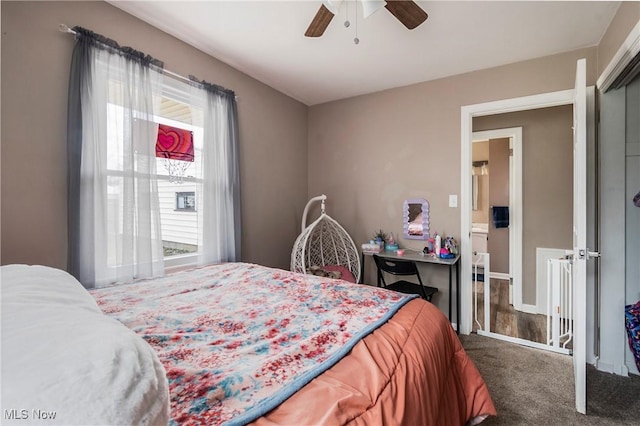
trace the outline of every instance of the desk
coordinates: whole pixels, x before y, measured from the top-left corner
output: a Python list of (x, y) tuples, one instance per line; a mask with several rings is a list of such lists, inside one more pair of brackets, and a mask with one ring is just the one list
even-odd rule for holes
[[(381, 257), (390, 259), (407, 260), (424, 264), (439, 265), (448, 266), (449, 272), (449, 312), (448, 317), (450, 322), (452, 318), (452, 272), (455, 266), (456, 274), (456, 310), (457, 316), (456, 329), (456, 333), (459, 333), (460, 321), (460, 270), (459, 265), (460, 255), (456, 255), (456, 257), (448, 259), (439, 258), (425, 255), (421, 252), (413, 250), (405, 250), (404, 255), (397, 255), (395, 251), (383, 251), (375, 254)], [(363, 252), (361, 255), (361, 262), (360, 281), (362, 282), (364, 275), (364, 270), (365, 256), (371, 256), (375, 253), (367, 253)]]

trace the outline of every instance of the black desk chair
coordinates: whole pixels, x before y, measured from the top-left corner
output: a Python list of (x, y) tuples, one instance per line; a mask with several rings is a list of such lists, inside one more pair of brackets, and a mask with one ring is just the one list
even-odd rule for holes
[[(384, 258), (374, 254), (373, 257), (377, 267), (378, 286), (382, 286), (392, 290), (407, 294), (417, 294), (427, 301), (431, 301), (432, 297), (439, 289), (430, 287), (423, 284), (416, 265), (414, 261)], [(403, 280), (400, 280), (387, 285), (385, 281), (383, 271), (393, 275), (404, 276), (409, 276), (414, 275), (418, 277), (419, 284)]]

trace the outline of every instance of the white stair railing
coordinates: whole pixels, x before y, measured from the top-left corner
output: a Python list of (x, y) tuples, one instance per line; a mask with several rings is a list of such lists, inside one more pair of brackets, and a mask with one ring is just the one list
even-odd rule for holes
[(570, 352), (567, 346), (571, 341), (573, 337), (573, 309), (572, 302), (573, 296), (572, 263), (571, 259), (565, 258), (558, 259), (549, 259), (547, 271), (547, 343), (556, 350)]

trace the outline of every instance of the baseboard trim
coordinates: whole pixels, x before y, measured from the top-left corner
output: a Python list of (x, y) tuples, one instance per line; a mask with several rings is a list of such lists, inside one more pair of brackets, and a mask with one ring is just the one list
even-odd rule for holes
[(510, 275), (506, 273), (490, 272), (490, 278), (505, 280), (509, 280), (510, 279)]
[(531, 341), (524, 339), (508, 336), (492, 332), (486, 332), (482, 330), (477, 330), (477, 334), (483, 336), (493, 338), (504, 341), (538, 349), (568, 355), (571, 353), (569, 349), (561, 348), (557, 348), (541, 343)]
[(599, 359), (595, 367), (600, 371), (618, 375), (623, 376), (628, 376), (629, 371), (628, 367), (624, 364), (620, 364), (616, 365), (602, 362)]
[(539, 314), (538, 310), (537, 305), (523, 304), (522, 303), (520, 311), (523, 312), (531, 314)]

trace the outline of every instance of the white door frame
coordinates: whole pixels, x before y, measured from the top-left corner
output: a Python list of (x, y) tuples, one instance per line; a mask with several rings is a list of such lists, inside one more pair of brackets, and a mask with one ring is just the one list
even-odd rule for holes
[[(522, 219), (523, 215), (522, 208), (522, 127), (513, 127), (493, 130), (473, 132), (471, 140), (487, 140), (503, 138), (509, 138), (510, 142), (509, 147), (513, 150), (509, 158), (509, 208), (510, 214), (509, 235), (509, 276), (511, 280), (510, 291), (513, 290), (513, 303), (516, 310), (529, 312), (531, 307), (523, 307), (522, 300)], [(463, 199), (469, 195), (462, 192)]]
[(461, 316), (460, 333), (469, 334), (472, 330), (472, 261), (471, 238), (471, 220), (472, 216), (471, 201), (471, 168), (473, 132), (472, 128), (473, 118), (482, 116), (507, 113), (533, 109), (573, 104), (574, 98), (574, 89), (566, 90), (510, 99), (465, 106), (461, 107), (461, 198), (460, 202), (461, 212), (461, 281)]
[(638, 53), (640, 53), (640, 19), (632, 29), (598, 79), (596, 84), (600, 92), (604, 93), (609, 89), (615, 80)]

